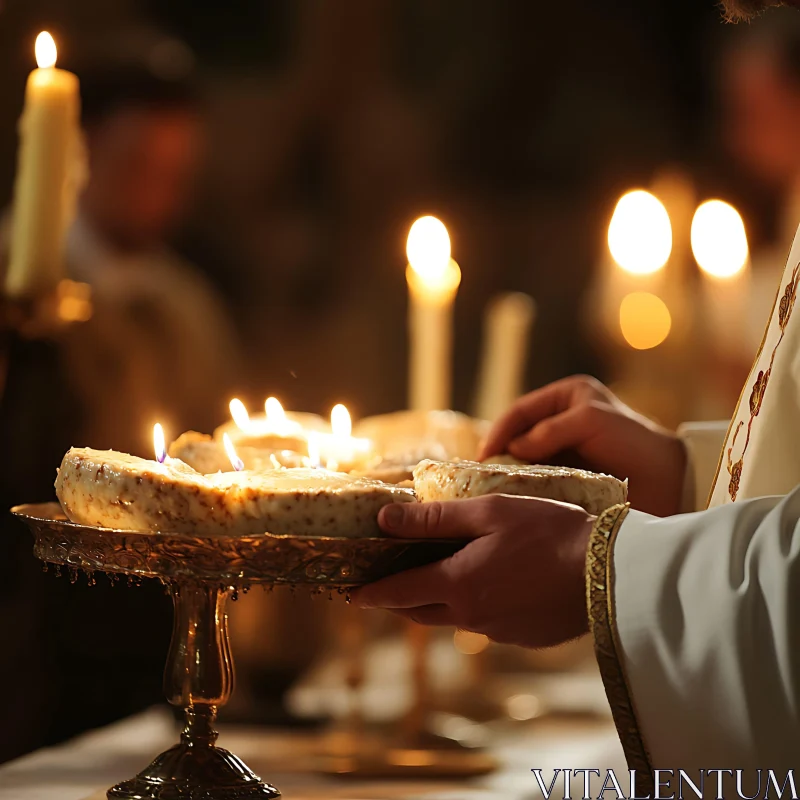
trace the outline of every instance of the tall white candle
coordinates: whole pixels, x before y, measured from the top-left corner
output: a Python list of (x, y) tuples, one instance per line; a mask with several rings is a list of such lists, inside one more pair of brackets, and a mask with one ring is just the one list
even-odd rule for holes
[(717, 352), (738, 353), (746, 352), (748, 328), (748, 311), (751, 274), (748, 243), (743, 221), (737, 210), (721, 200), (708, 200), (696, 209), (692, 222), (691, 233), (692, 252), (701, 270), (702, 280), (700, 309), (707, 336)]
[(490, 302), (485, 315), (483, 348), (476, 411), (478, 418), (492, 420), (499, 417), (522, 392), (524, 373), (527, 359), (530, 332), (535, 316), (535, 303), (531, 297), (522, 293), (507, 293), (498, 296)]
[(79, 117), (79, 82), (74, 74), (56, 67), (56, 46), (49, 33), (42, 32), (36, 40), (36, 56), (39, 67), (31, 72), (27, 81), (23, 113), (20, 120), (18, 163), (14, 192), (9, 264), (6, 277), (6, 293), (12, 297), (24, 297), (52, 290), (63, 276), (63, 257), (64, 237), (73, 211), (78, 179)]
[[(646, 312), (640, 314), (642, 302), (647, 309), (651, 305), (662, 307), (670, 314), (663, 298), (667, 287), (666, 269), (672, 250), (673, 239), (671, 222), (667, 210), (658, 198), (645, 190), (633, 190), (623, 195), (618, 201), (608, 228), (608, 252), (599, 266), (595, 290), (591, 295), (590, 314), (605, 336), (619, 343), (624, 343), (635, 349), (647, 349), (658, 345), (668, 333), (662, 326), (652, 326)], [(630, 311), (635, 311), (635, 325), (630, 325)], [(633, 340), (630, 335), (633, 328), (637, 328)]]
[(409, 374), (409, 407), (414, 410), (429, 411), (449, 408), (452, 401), (452, 317), (454, 300), (461, 280), (461, 271), (450, 255), (450, 239), (445, 227), (436, 217), (426, 216), (417, 220), (410, 229), (407, 245), (408, 265), (406, 275), (409, 291), (409, 339), (410, 351)]

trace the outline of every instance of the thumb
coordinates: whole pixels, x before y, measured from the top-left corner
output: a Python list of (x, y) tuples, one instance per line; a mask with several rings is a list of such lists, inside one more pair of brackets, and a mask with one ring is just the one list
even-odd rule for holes
[(464, 539), (477, 538), (492, 533), (489, 515), (480, 511), (487, 511), (483, 507), (492, 503), (497, 497), (488, 496), (476, 498), (442, 502), (392, 504), (383, 507), (378, 514), (378, 523), (383, 531), (398, 538), (457, 538)]

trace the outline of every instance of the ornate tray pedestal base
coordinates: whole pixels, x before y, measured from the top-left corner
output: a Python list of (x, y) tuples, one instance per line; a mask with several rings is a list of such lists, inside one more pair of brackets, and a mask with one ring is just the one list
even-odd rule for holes
[(217, 735), (214, 725), (218, 708), (228, 701), (233, 687), (234, 677), (225, 606), (232, 590), (202, 582), (168, 583), (174, 606), (174, 629), (164, 677), (165, 694), (172, 705), (184, 709), (186, 723), (180, 743), (160, 755), (139, 775), (110, 789), (107, 794), (109, 800), (250, 800), (280, 797), (280, 791), (258, 778), (236, 755), (215, 746)]
[(280, 792), (272, 786), (263, 782), (238, 758), (226, 750), (212, 746), (196, 746), (182, 739), (181, 743), (157, 757), (150, 766), (137, 776), (110, 789), (107, 794), (108, 800), (206, 800), (212, 797), (216, 800), (251, 800), (280, 797)]

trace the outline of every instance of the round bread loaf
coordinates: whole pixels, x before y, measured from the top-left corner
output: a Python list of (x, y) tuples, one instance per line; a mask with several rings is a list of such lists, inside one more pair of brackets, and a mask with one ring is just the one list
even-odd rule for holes
[(383, 457), (393, 459), (402, 458), (407, 459), (412, 454), (418, 454), (419, 458), (477, 458), (481, 441), (488, 431), (489, 424), (484, 421), (471, 418), (459, 412), (447, 410), (437, 411), (419, 411), (407, 410), (364, 418), (354, 425), (354, 435), (372, 440), (373, 449)]
[[(222, 443), (205, 434), (189, 431), (184, 433), (169, 445), (168, 456), (182, 461), (201, 474), (209, 474), (217, 472), (230, 472), (235, 470)], [(307, 466), (307, 460), (299, 453), (288, 450), (276, 450), (244, 446), (238, 446), (235, 451), (247, 470), (257, 471), (274, 469), (280, 467), (296, 467)]]
[(381, 536), (376, 517), (382, 506), (395, 502), (414, 502), (413, 491), (374, 481), (316, 469), (280, 469), (258, 472), (231, 472), (201, 475), (179, 460), (168, 458), (164, 464), (112, 451), (73, 448), (65, 455), (55, 483), (57, 496), (66, 515), (71, 521), (88, 525), (138, 531), (240, 536), (268, 533), (304, 536), (360, 537)]
[(308, 431), (330, 432), (330, 424), (318, 415), (305, 412), (286, 412), (286, 419), (300, 428), (296, 431), (285, 434), (275, 430), (270, 424), (265, 415), (253, 415), (246, 430), (242, 430), (233, 420), (229, 420), (215, 429), (212, 437), (221, 443), (227, 432), (236, 448), (245, 447), (264, 450), (290, 451), (308, 455)]
[(423, 502), (453, 500), (498, 493), (552, 499), (580, 506), (595, 516), (615, 504), (625, 502), (627, 495), (627, 482), (608, 475), (589, 472), (584, 470), (552, 466), (526, 465), (483, 464), (476, 462), (447, 462), (424, 460), (414, 469), (414, 489), (418, 499)]

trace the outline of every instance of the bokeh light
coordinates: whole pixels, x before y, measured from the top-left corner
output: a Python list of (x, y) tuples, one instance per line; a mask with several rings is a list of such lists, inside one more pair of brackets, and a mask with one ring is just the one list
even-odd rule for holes
[(451, 244), (449, 235), (445, 226), (440, 220), (432, 216), (425, 216), (416, 220), (411, 227), (408, 235), (406, 251), (409, 263), (413, 270), (425, 281), (437, 282), (445, 275), (451, 258)]
[(699, 206), (694, 215), (691, 228), (691, 245), (695, 259), (702, 270), (713, 277), (723, 279), (732, 277), (744, 269), (748, 259), (749, 250), (745, 228), (741, 215), (732, 205), (720, 200), (709, 200)]
[(643, 190), (636, 190), (627, 193), (618, 201), (608, 229), (608, 245), (612, 256), (622, 269), (634, 274), (648, 274), (656, 272), (664, 267), (669, 258), (672, 248), (672, 229), (669, 216), (663, 204), (652, 194)]
[(621, 332), (626, 342), (634, 349), (643, 350), (654, 348), (666, 340), (671, 330), (672, 321), (668, 306), (657, 296), (648, 292), (632, 292), (624, 297), (620, 305), (619, 318)]

